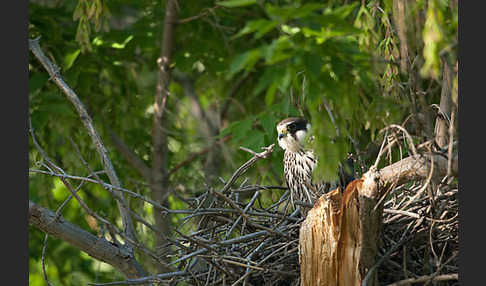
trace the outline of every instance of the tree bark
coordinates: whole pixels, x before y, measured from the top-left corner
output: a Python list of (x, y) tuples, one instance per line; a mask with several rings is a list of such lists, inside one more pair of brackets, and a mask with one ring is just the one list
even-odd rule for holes
[[(172, 60), (172, 53), (175, 40), (175, 29), (178, 17), (177, 0), (167, 0), (164, 22), (164, 26), (161, 50), (161, 54), (157, 61), (159, 72), (158, 80), (156, 88), (152, 132), (152, 146), (153, 148), (151, 176), (151, 196), (153, 200), (163, 205), (167, 205), (166, 201), (168, 192), (168, 155), (167, 134), (166, 132), (168, 125), (167, 115), (164, 119), (164, 112), (166, 108), (169, 94), (169, 88), (171, 77), (170, 64)], [(158, 212), (154, 212), (155, 220), (155, 224), (159, 231), (166, 234), (168, 231), (168, 220), (165, 216)], [(158, 250), (166, 243), (164, 238), (158, 236), (156, 241)], [(161, 271), (168, 270), (162, 268)]]
[(94, 235), (64, 220), (62, 216), (56, 217), (55, 213), (34, 203), (29, 200), (29, 224), (39, 229), (48, 234), (65, 241), (85, 252), (95, 259), (105, 262), (109, 264), (122, 273), (128, 278), (137, 278), (146, 276), (145, 272), (135, 259), (133, 252), (124, 245), (116, 245), (103, 238)]
[(443, 74), (441, 96), (438, 115), (436, 119), (435, 130), (435, 140), (437, 145), (441, 148), (445, 148), (448, 146), (449, 132), (449, 127), (450, 121), (453, 102), (452, 101), (452, 72), (450, 67), (444, 57), (443, 60)]
[[(359, 179), (350, 183), (343, 192), (337, 189), (320, 197), (308, 214), (305, 221), (301, 224), (299, 238), (299, 258), (301, 266), (301, 286), (315, 286), (319, 285), (334, 286), (364, 285), (378, 285), (376, 272), (368, 273), (375, 264), (382, 219), (382, 207), (376, 205), (381, 194), (392, 184), (399, 185), (409, 181), (429, 178), (434, 179), (439, 179), (447, 174), (448, 158), (438, 154), (421, 155), (411, 156), (384, 168), (378, 171), (372, 168)], [(452, 156), (452, 175), (458, 175), (458, 166), (457, 153)]]

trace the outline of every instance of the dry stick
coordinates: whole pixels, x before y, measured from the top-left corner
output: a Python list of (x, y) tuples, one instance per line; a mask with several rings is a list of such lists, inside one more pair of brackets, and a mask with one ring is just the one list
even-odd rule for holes
[(458, 274), (456, 273), (451, 273), (453, 274), (448, 274), (438, 275), (434, 277), (433, 275), (426, 275), (415, 278), (410, 278), (398, 281), (387, 285), (388, 286), (394, 286), (409, 285), (413, 283), (422, 283), (430, 280), (439, 281), (458, 280)]
[[(61, 181), (76, 199), (80, 205), (88, 214), (97, 219), (103, 223), (107, 226), (109, 230), (113, 230), (125, 239), (125, 241), (129, 242), (130, 244), (125, 244), (124, 246), (130, 253), (133, 251), (131, 247), (127, 248), (128, 245), (132, 244), (142, 251), (150, 256), (155, 258), (158, 262), (166, 265), (167, 264), (159, 259), (159, 258), (144, 247), (135, 241), (124, 232), (120, 231), (113, 224), (90, 209), (87, 205), (77, 194), (77, 190), (73, 190), (72, 186), (64, 177), (60, 177)], [(63, 173), (64, 172), (60, 167), (56, 166), (43, 150), (40, 146), (35, 139), (35, 135), (31, 127), (32, 136), (34, 144), (52, 167), (59, 170)], [(138, 263), (135, 260), (134, 263), (140, 275), (144, 275), (144, 271)], [(72, 142), (77, 151), (79, 152), (76, 145)], [(112, 239), (116, 240), (116, 236), (112, 235)], [(55, 217), (59, 217), (59, 212), (57, 212)], [(82, 157), (81, 159), (86, 164), (87, 164)], [(98, 176), (100, 185), (102, 183)]]
[(246, 170), (256, 162), (262, 158), (266, 158), (269, 154), (273, 152), (273, 147), (274, 149), (275, 144), (271, 144), (270, 146), (261, 148), (266, 150), (260, 153), (256, 153), (251, 159), (246, 162), (236, 170), (230, 179), (225, 185), (221, 191), (219, 192), (222, 194), (226, 194), (229, 190), (231, 186), (237, 178), (243, 174)]
[[(261, 251), (260, 250), (265, 244), (266, 243), (265, 238), (247, 257), (247, 263), (251, 263), (252, 261), (251, 260), (254, 254), (255, 255), (257, 252)], [(259, 266), (273, 255), (282, 249), (283, 249), (292, 243), (297, 242), (298, 244), (298, 240), (293, 240), (276, 250), (271, 253), (257, 264), (257, 266)], [(243, 285), (245, 285), (247, 281), (247, 277), (254, 271), (249, 268), (247, 268), (246, 273), (241, 277), (236, 282), (231, 285), (235, 286), (244, 279), (244, 281)], [(296, 210), (288, 217), (293, 217), (298, 214), (298, 210)], [(283, 220), (281, 219), (277, 225), (277, 227)]]
[[(117, 187), (121, 187), (121, 184), (117, 176), (106, 149), (99, 135), (94, 127), (93, 122), (86, 110), (83, 104), (79, 99), (77, 95), (62, 78), (59, 73), (59, 68), (52, 63), (44, 54), (39, 45), (39, 38), (33, 40), (29, 40), (29, 48), (32, 52), (45, 68), (53, 81), (67, 97), (74, 106), (79, 115), (82, 122), (86, 130), (93, 142), (100, 157), (101, 162), (106, 173), (110, 180), (111, 184)], [(135, 234), (129, 211), (122, 193), (115, 193), (118, 194), (115, 196), (120, 213), (124, 229), (124, 230), (130, 238), (135, 238)]]
[(291, 276), (295, 275), (295, 273), (282, 271), (271, 269), (261, 267), (257, 266), (253, 266), (248, 264), (245, 264), (227, 259), (224, 259), (223, 257), (222, 261), (228, 263), (243, 267), (261, 271), (277, 273), (282, 275), (286, 275)]
[(414, 218), (420, 218), (420, 215), (409, 211), (398, 210), (390, 209), (383, 209), (383, 211), (384, 213), (399, 214), (407, 216)]
[[(264, 230), (252, 233), (238, 237), (218, 242), (218, 243), (213, 244), (209, 245), (212, 247), (216, 247), (222, 245), (230, 245), (242, 242), (251, 240), (259, 236), (264, 235), (268, 235), (269, 233), (268, 231)], [(196, 255), (201, 254), (202, 254), (208, 251), (208, 249), (200, 249), (193, 252), (182, 257), (171, 263), (171, 265), (172, 265), (190, 258)]]
[(214, 10), (221, 7), (222, 6), (215, 6), (211, 8), (205, 8), (197, 15), (193, 16), (178, 20), (178, 24), (182, 24), (190, 22), (206, 16), (210, 13), (214, 13)]
[(418, 154), (415, 146), (413, 142), (413, 140), (411, 136), (406, 129), (399, 125), (393, 124), (392, 124), (387, 127), (384, 129), (396, 128), (403, 132), (408, 142), (411, 149), (413, 155), (417, 155)]
[[(189, 236), (184, 235), (178, 231), (176, 230), (175, 230), (178, 234), (190, 241), (196, 244), (200, 245), (205, 248), (205, 249), (210, 250), (215, 253), (217, 253), (216, 249), (212, 246), (204, 242), (199, 239), (195, 239)], [(230, 273), (225, 270), (213, 260), (208, 260), (204, 259), (211, 265), (212, 265), (217, 268), (231, 276), (231, 273)], [(189, 264), (189, 267), (186, 267), (186, 271), (187, 270), (192, 267)]]
[[(81, 161), (81, 162), (88, 170), (90, 172), (93, 174), (94, 174), (95, 179), (97, 180), (99, 185), (103, 186), (103, 182), (99, 176), (93, 171), (82, 155), (80, 150), (78, 146), (70, 136), (70, 141), (73, 146), (74, 150), (75, 150), (78, 157)], [(105, 188), (108, 192), (114, 196), (115, 196), (113, 190), (108, 188)]]
[[(291, 244), (297, 242), (298, 244), (298, 240), (294, 240), (285, 244), (268, 255), (266, 257), (256, 264), (257, 267), (264, 263), (267, 260), (275, 254), (287, 247)], [(247, 272), (234, 283), (233, 282), (232, 286), (236, 286), (237, 284), (247, 277), (252, 273), (252, 270), (249, 270), (249, 268), (247, 268)], [(251, 256), (259, 250), (264, 244), (263, 241), (248, 257), (248, 263), (252, 262), (251, 261)]]
[[(248, 169), (259, 160), (262, 158), (266, 158), (273, 150), (273, 149), (275, 145), (274, 143), (267, 147), (261, 147), (266, 151), (264, 151), (260, 153), (256, 153), (252, 151), (255, 155), (237, 169), (233, 174), (229, 180), (227, 181), (222, 189), (219, 193), (225, 195), (228, 191), (229, 193), (230, 188), (235, 181)], [(210, 208), (215, 204), (215, 200), (210, 203)], [(249, 149), (244, 148), (243, 150), (247, 150)]]
[(431, 155), (430, 172), (424, 184), (418, 192), (400, 209), (403, 210), (420, 196), (427, 187), (429, 184), (432, 178), (434, 171), (434, 159)]
[(104, 283), (88, 283), (88, 285), (99, 286), (121, 285), (137, 285), (144, 284), (148, 282), (162, 282), (162, 279), (166, 279), (180, 276), (184, 276), (186, 275), (186, 271), (177, 271), (175, 272), (170, 272), (156, 275), (143, 277), (135, 279), (129, 279), (124, 281), (120, 281)]
[(226, 202), (232, 207), (239, 212), (241, 216), (245, 219), (246, 223), (256, 228), (265, 230), (274, 235), (278, 235), (283, 236), (290, 239), (291, 238), (287, 235), (283, 233), (276, 231), (272, 230), (272, 229), (259, 224), (252, 221), (251, 218), (246, 215), (242, 209), (238, 206), (230, 199), (224, 195), (214, 191), (212, 193), (221, 198)]
[[(45, 265), (45, 257), (46, 253), (47, 243), (49, 236), (47, 232), (44, 239), (44, 244), (42, 249), (41, 262), (43, 273), (43, 275), (44, 279), (49, 286), (53, 286), (52, 285), (48, 279), (46, 270)], [(56, 211), (56, 219), (58, 219), (61, 215), (62, 210), (72, 198), (73, 196), (71, 193), (68, 197), (61, 205)], [(78, 192), (81, 187), (84, 183), (85, 182), (81, 182), (77, 188), (75, 190), (76, 194)]]
[(327, 111), (332, 123), (333, 123), (334, 126), (336, 131), (336, 135), (339, 136), (340, 136), (340, 131), (335, 121), (334, 117), (326, 99), (325, 96), (322, 96), (321, 99), (322, 100), (326, 110)]
[[(182, 213), (175, 210), (171, 210), (150, 199), (143, 196), (130, 190), (123, 188), (114, 186), (105, 182), (85, 177), (76, 176), (65, 174), (61, 174), (50, 172), (42, 171), (44, 170), (29, 169), (29, 172), (33, 172), (38, 173), (54, 176), (61, 178), (65, 178), (84, 181), (92, 183), (100, 184), (106, 189), (116, 190), (127, 194), (131, 196), (142, 200), (152, 205), (156, 208), (160, 209), (163, 213)], [(193, 211), (188, 211), (189, 213), (193, 213)], [(100, 172), (94, 172), (97, 174)]]
[[(33, 140), (34, 145), (41, 155), (51, 168), (58, 170), (64, 173), (64, 172), (61, 168), (54, 164), (47, 154), (42, 148), (36, 139), (32, 125), (30, 117), (28, 121), (29, 123), (29, 130), (31, 134), (32, 142)], [(41, 263), (43, 274), (44, 279), (49, 286), (53, 286), (48, 279), (46, 270), (45, 265), (45, 258), (47, 243), (49, 236), (47, 232), (44, 239), (41, 258)], [(56, 219), (60, 218), (61, 211), (74, 195), (72, 193), (63, 203), (56, 212)], [(75, 191), (76, 193), (83, 184), (82, 182)]]
[(449, 128), (449, 134), (448, 155), (447, 176), (450, 176), (451, 175), (452, 165), (452, 157), (453, 145), (454, 125), (455, 114), (454, 109), (451, 113), (451, 118)]
[(374, 164), (370, 169), (372, 169), (377, 170), (378, 164), (381, 158), (383, 150), (383, 148), (387, 139), (388, 130), (385, 130), (385, 134), (378, 154)]
[[(254, 203), (258, 197), (260, 193), (259, 191), (256, 191), (252, 198), (243, 211), (243, 213), (247, 213), (250, 207), (252, 207)], [(231, 235), (235, 228), (241, 220), (242, 218), (241, 214), (231, 227), (229, 231), (226, 234), (224, 238), (225, 239), (226, 239)]]
[(134, 258), (132, 252), (128, 252), (126, 246), (122, 245), (115, 245), (103, 238), (98, 237), (66, 221), (61, 217), (59, 217), (53, 212), (34, 203), (29, 200), (29, 224), (51, 235), (63, 240), (72, 245), (85, 252), (96, 259), (107, 263), (113, 266), (119, 271), (123, 273), (129, 278), (140, 277), (140, 267)]
[[(288, 188), (283, 186), (268, 186), (254, 185), (250, 185), (234, 190), (233, 189), (233, 193), (237, 193), (250, 192), (257, 191), (274, 190), (272, 189), (281, 190), (288, 190)], [(267, 208), (270, 209), (282, 203), (284, 201), (283, 200), (279, 203), (277, 203), (272, 206), (273, 207)]]
[(52, 285), (49, 280), (47, 276), (47, 274), (45, 266), (45, 256), (47, 244), (48, 239), (49, 235), (47, 232), (44, 238), (44, 242), (42, 250), (41, 263), (43, 275), (43, 277), (46, 283), (50, 286), (52, 286)]
[(439, 265), (439, 266), (434, 274), (430, 275), (431, 276), (429, 280), (428, 280), (424, 286), (428, 285), (431, 281), (433, 281), (435, 277), (439, 276), (439, 273), (441, 269), (442, 269), (444, 265), (446, 265), (458, 255), (458, 252), (456, 252), (443, 264)]
[(368, 281), (371, 277), (372, 275), (383, 262), (401, 245), (406, 241), (406, 236), (410, 228), (411, 224), (410, 222), (405, 230), (402, 235), (399, 241), (394, 245), (379, 259), (375, 265), (373, 265), (366, 275), (364, 279), (362, 284), (363, 286), (367, 286)]

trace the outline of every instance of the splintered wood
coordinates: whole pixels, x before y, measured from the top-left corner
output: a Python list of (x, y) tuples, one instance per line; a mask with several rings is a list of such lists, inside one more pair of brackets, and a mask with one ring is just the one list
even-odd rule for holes
[(324, 195), (315, 203), (314, 208), (310, 210), (305, 221), (301, 224), (299, 238), (299, 259), (301, 270), (301, 286), (311, 286), (324, 285), (328, 286), (353, 285), (361, 285), (364, 276), (361, 270), (360, 262), (362, 254), (362, 234), (359, 209), (358, 190), (362, 185), (362, 180), (356, 180), (350, 183), (343, 194), (337, 189)]

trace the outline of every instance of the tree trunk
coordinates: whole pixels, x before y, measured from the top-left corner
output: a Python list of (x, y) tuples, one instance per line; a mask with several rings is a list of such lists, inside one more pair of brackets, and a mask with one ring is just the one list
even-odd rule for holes
[[(152, 141), (153, 153), (151, 180), (151, 198), (162, 205), (166, 205), (168, 190), (168, 156), (167, 133), (168, 121), (167, 116), (164, 117), (166, 107), (169, 94), (169, 86), (171, 78), (170, 64), (172, 60), (172, 54), (175, 38), (175, 29), (178, 17), (177, 1), (173, 0), (167, 0), (164, 22), (164, 27), (160, 57), (157, 61), (159, 69), (159, 74), (155, 97), (152, 133)], [(154, 212), (155, 223), (158, 230), (163, 233), (168, 233), (168, 221), (167, 217), (159, 212)], [(163, 246), (166, 242), (163, 237), (157, 235), (157, 254), (162, 255)], [(162, 265), (159, 271), (163, 272), (168, 271)]]

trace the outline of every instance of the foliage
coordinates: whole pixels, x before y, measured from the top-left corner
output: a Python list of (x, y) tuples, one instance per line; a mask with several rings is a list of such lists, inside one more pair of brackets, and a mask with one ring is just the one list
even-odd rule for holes
[[(216, 189), (222, 186), (222, 182), (209, 180), (209, 174), (227, 180), (238, 166), (249, 158), (249, 154), (237, 148), (243, 146), (256, 151), (275, 142), (277, 121), (289, 116), (305, 116), (311, 120), (315, 149), (320, 159), (314, 176), (327, 180), (336, 178), (338, 164), (351, 152), (364, 160), (364, 169), (373, 163), (370, 148), (382, 134), (379, 130), (392, 123), (402, 124), (409, 114), (432, 113), (430, 105), (439, 101), (443, 64), (457, 65), (457, 2), (437, 0), (406, 1), (406, 44), (398, 36), (397, 1), (385, 0), (361, 1), (330, 0), (326, 1), (286, 0), (255, 1), (243, 0), (202, 1), (179, 1), (179, 19), (172, 69), (189, 77), (193, 82), (197, 100), (187, 95), (187, 88), (176, 76), (171, 83), (167, 114), (168, 125), (169, 169), (173, 169), (190, 156), (212, 145), (214, 141), (232, 135), (230, 139), (178, 168), (171, 176), (169, 206), (175, 209), (188, 207), (185, 198), (203, 192), (209, 183)], [(29, 4), (29, 33), (31, 38), (41, 36), (41, 47), (61, 69), (61, 74), (85, 104), (108, 149), (123, 186), (149, 197), (148, 182), (128, 163), (111, 139), (110, 129), (149, 167), (152, 159), (151, 129), (155, 88), (165, 5), (165, 1), (142, 0), (138, 1), (73, 1), (35, 0)], [(35, 133), (44, 150), (69, 174), (87, 176), (91, 173), (83, 164), (84, 159), (95, 172), (102, 168), (96, 153), (73, 108), (32, 56), (29, 65), (29, 111)], [(47, 245), (47, 260), (48, 275), (56, 285), (73, 285), (75, 275), (85, 277), (77, 281), (105, 281), (118, 274), (57, 239), (50, 238)], [(55, 211), (69, 195), (57, 178), (30, 172), (29, 199)], [(265, 185), (283, 185), (281, 149), (246, 173), (250, 182)], [(79, 193), (90, 207), (111, 220), (120, 223), (115, 201), (100, 186), (85, 184)], [(30, 228), (30, 285), (41, 285), (40, 257), (44, 234)], [(62, 213), (67, 220), (97, 234), (77, 203), (71, 201)], [(131, 200), (130, 206), (151, 222), (153, 209), (140, 201)], [(41, 169), (42, 156), (31, 143), (29, 154), (30, 169)], [(402, 45), (409, 47), (405, 71), (400, 66)], [(270, 205), (280, 193), (274, 190), (261, 198)], [(152, 238), (141, 225), (138, 230), (143, 241), (154, 243)], [(215, 132), (206, 132), (202, 125), (206, 120), (215, 126)], [(198, 103), (208, 116), (204, 118), (193, 111)], [(69, 263), (62, 264), (60, 257), (69, 257)], [(71, 138), (81, 152), (76, 153)], [(149, 260), (141, 256), (142, 264)]]

